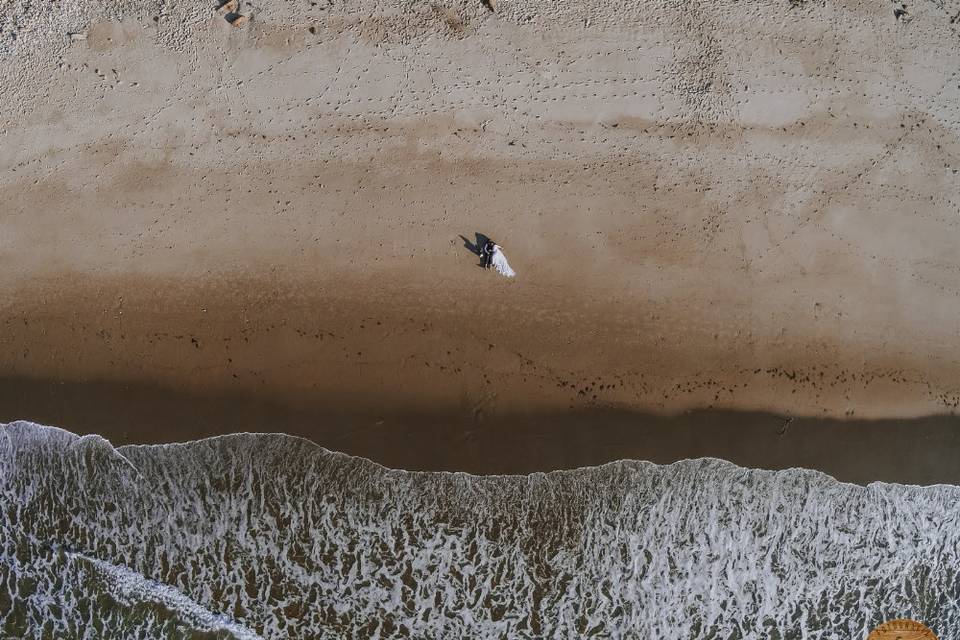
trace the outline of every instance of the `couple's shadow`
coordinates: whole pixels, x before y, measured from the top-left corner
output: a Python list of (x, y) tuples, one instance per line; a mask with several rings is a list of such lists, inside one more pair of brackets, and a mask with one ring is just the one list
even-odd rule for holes
[(462, 235), (458, 236), (464, 241), (464, 247), (477, 256), (481, 258), (481, 262), (477, 265), (482, 268), (484, 267), (483, 258), (481, 250), (487, 243), (491, 241), (489, 237), (479, 232), (475, 232), (475, 242), (471, 242), (468, 238)]

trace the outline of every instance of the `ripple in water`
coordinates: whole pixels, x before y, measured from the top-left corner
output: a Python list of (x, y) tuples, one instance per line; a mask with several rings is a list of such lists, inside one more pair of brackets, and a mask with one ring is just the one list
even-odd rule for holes
[(709, 458), (663, 466), (630, 460), (582, 470), (499, 477), (395, 471), (288, 436), (240, 434), (180, 445), (112, 447), (107, 441), (19, 421), (2, 427), (0, 442), (0, 637), (108, 638), (724, 638), (858, 638), (883, 619), (909, 617), (925, 621), (943, 638), (960, 637), (960, 489), (951, 486), (847, 485), (813, 471), (758, 472)]

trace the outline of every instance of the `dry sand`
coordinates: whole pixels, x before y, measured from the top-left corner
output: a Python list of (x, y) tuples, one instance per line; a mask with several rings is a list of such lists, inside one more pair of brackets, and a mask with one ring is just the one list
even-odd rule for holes
[[(445, 422), (457, 437), (493, 437), (490, 425), (508, 415), (516, 428), (547, 417), (589, 431), (634, 413), (649, 459), (661, 458), (650, 439), (671, 439), (671, 423), (651, 416), (716, 409), (828, 418), (833, 432), (850, 420), (952, 415), (960, 402), (960, 174), (960, 4), (915, 4), (896, 18), (897, 3), (801, 1), (561, 4), (549, 2), (429, 3), (256, 2), (236, 9), (250, 21), (236, 28), (210, 3), (166, 2), (161, 11), (130, 4), (79, 2), (40, 8), (15, 0), (0, 9), (0, 297), (1, 419), (45, 419), (129, 441), (160, 441), (234, 430), (237, 412), (208, 413), (209, 402), (260, 403), (278, 417), (258, 430), (300, 432), (336, 449), (370, 451), (321, 425), (333, 414), (361, 428), (403, 429), (410, 452), (438, 437), (420, 423)], [(467, 245), (477, 232), (496, 238), (520, 275), (512, 282), (480, 269)], [(636, 454), (636, 442), (562, 459), (565, 466)], [(669, 455), (738, 455), (705, 429), (703, 443)], [(960, 452), (950, 419), (938, 422), (939, 454)], [(411, 466), (448, 468), (453, 453), (435, 446), (435, 458), (408, 455)], [(502, 451), (523, 469), (537, 444)], [(773, 446), (784, 420), (772, 417), (773, 434), (743, 449)], [(769, 464), (820, 463), (790, 455)], [(150, 395), (130, 410), (129, 389)], [(168, 428), (149, 417), (178, 416)]]

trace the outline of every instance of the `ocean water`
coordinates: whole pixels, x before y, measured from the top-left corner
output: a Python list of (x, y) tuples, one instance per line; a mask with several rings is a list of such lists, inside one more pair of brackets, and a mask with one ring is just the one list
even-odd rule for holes
[(910, 617), (923, 621), (944, 639), (960, 638), (960, 487), (852, 486), (811, 470), (758, 471), (709, 458), (663, 466), (629, 460), (574, 471), (491, 477), (392, 470), (288, 436), (243, 434), (177, 445), (112, 447), (107, 441), (23, 422), (0, 426), (0, 638), (698, 638), (860, 638), (885, 618)]

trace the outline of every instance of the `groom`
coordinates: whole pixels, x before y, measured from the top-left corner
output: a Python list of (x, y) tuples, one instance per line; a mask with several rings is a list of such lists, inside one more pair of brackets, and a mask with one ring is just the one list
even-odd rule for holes
[(491, 265), (491, 262), (494, 251), (495, 244), (491, 239), (487, 239), (480, 249), (481, 267), (489, 269)]

